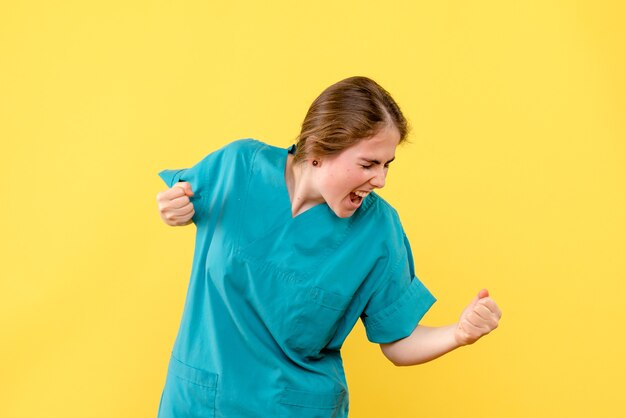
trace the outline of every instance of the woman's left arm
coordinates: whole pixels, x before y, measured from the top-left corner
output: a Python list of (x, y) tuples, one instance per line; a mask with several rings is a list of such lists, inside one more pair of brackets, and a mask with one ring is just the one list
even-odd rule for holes
[(443, 355), (459, 347), (473, 343), (497, 327), (502, 314), (496, 303), (490, 298), (487, 290), (483, 289), (463, 311), (458, 322), (452, 325), (439, 327), (429, 327), (418, 325), (409, 336), (397, 341), (380, 345), (385, 356), (397, 366), (409, 366), (427, 362)]

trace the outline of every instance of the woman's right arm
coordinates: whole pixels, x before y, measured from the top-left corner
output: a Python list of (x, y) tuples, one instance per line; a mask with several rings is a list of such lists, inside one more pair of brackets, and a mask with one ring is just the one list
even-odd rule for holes
[(189, 182), (179, 182), (169, 189), (159, 192), (156, 199), (160, 216), (164, 223), (171, 226), (183, 226), (192, 223), (192, 218), (195, 212), (189, 197), (194, 195)]

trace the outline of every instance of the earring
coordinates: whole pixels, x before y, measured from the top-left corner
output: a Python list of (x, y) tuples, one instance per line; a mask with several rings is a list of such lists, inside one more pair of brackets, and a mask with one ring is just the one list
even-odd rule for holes
[(313, 160), (312, 163), (313, 166), (318, 166), (319, 164), (319, 162), (317, 160)]

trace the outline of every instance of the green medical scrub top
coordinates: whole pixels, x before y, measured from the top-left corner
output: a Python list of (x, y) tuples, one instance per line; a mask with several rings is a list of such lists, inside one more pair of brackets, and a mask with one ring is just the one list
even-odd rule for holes
[(172, 352), (158, 413), (158, 417), (281, 417), (308, 418), (348, 417), (348, 391), (340, 353), (343, 342), (359, 318), (363, 321), (369, 341), (377, 343), (391, 342), (408, 336), (436, 300), (415, 275), (411, 250), (396, 211), (377, 194), (370, 193), (350, 218), (339, 218), (324, 202), (293, 218), (284, 175), (288, 152), (295, 150), (274, 147), (250, 138), (234, 142), (208, 155), (192, 168), (159, 172), (169, 188), (182, 180), (192, 185), (195, 213), (192, 219), (196, 226), (195, 250), (188, 291), (180, 326)]

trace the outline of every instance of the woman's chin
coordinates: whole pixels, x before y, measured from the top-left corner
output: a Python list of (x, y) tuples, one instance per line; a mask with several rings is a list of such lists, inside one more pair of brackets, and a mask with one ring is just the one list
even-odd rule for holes
[(346, 218), (351, 217), (360, 206), (360, 204), (356, 205), (348, 199), (348, 202), (343, 201), (338, 205), (329, 205), (331, 209), (337, 217), (342, 218)]

